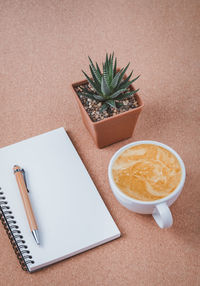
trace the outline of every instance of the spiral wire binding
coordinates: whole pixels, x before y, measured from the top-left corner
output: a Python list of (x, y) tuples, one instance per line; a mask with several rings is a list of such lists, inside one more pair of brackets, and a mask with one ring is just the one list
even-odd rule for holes
[(17, 225), (11, 210), (10, 209), (10, 208), (7, 201), (1, 188), (0, 186), (0, 218), (3, 225), (7, 233), (9, 239), (15, 252), (18, 259), (23, 270), (25, 271), (29, 271), (28, 266), (26, 266), (30, 263), (34, 263), (31, 256), (27, 246), (20, 231), (18, 226)]

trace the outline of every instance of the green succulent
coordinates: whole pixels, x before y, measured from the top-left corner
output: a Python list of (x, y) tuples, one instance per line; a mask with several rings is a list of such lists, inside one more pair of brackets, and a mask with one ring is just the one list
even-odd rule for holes
[(123, 105), (120, 101), (128, 98), (137, 92), (139, 89), (132, 91), (131, 92), (128, 88), (133, 82), (139, 78), (139, 76), (130, 81), (133, 71), (130, 74), (125, 80), (124, 75), (128, 68), (130, 63), (126, 67), (121, 69), (117, 72), (117, 57), (114, 61), (114, 53), (111, 55), (106, 54), (106, 59), (104, 63), (102, 63), (103, 71), (102, 73), (97, 63), (95, 67), (90, 57), (89, 58), (90, 63), (89, 67), (91, 72), (91, 78), (83, 71), (82, 71), (86, 77), (89, 83), (93, 90), (87, 87), (82, 88), (80, 94), (94, 100), (98, 102), (103, 102), (100, 111), (102, 112), (110, 106), (116, 108), (118, 108)]

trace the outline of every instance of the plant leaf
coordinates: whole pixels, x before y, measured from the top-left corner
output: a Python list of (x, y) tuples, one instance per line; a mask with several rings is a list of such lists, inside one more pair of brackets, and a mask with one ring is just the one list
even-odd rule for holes
[(140, 76), (139, 74), (137, 77), (132, 80), (132, 82), (136, 81)]
[(111, 57), (111, 55), (110, 55), (109, 70), (109, 82), (110, 84), (113, 78), (113, 63), (114, 51)]
[(117, 64), (117, 58), (115, 58), (114, 68), (113, 72), (113, 76), (117, 75), (116, 74)]
[(95, 67), (90, 57), (88, 57), (91, 65), (91, 66), (90, 70), (91, 68), (93, 72), (94, 73), (96, 78), (99, 83), (101, 83), (101, 77)]
[(119, 88), (120, 87), (121, 89), (121, 86), (125, 85), (129, 80), (131, 77), (133, 72), (133, 70), (130, 74), (125, 80), (121, 81)]
[(82, 87), (81, 92), (83, 92), (88, 93), (93, 95), (94, 94), (94, 90), (93, 92), (92, 90), (88, 88)]
[[(122, 72), (123, 72), (124, 68), (123, 68), (119, 70), (120, 76)], [(121, 81), (119, 78), (118, 83), (118, 87), (120, 85)]]
[(99, 87), (100, 86), (97, 86), (95, 82), (92, 81), (86, 73), (82, 70), (83, 73), (86, 77), (88, 81), (97, 93), (101, 93), (101, 91)]
[(118, 96), (117, 99), (118, 100), (122, 100), (129, 97), (134, 94), (138, 92), (140, 90), (138, 89), (127, 93), (125, 93), (123, 94)]
[(126, 89), (130, 86), (132, 82), (131, 81), (127, 81), (129, 82), (123, 83), (121, 86), (120, 84), (120, 88)]
[(116, 108), (116, 106), (115, 101), (110, 99), (111, 100), (107, 100), (106, 103), (110, 105), (112, 107)]
[(140, 77), (140, 75), (138, 76), (134, 79), (130, 81), (127, 82), (127, 80), (126, 82), (127, 78), (125, 81), (121, 83), (119, 87), (122, 88), (127, 88), (135, 81)]
[(94, 99), (98, 101), (104, 101), (106, 99), (104, 97), (99, 95), (93, 94)]
[(135, 90), (134, 90), (130, 92), (129, 92), (125, 94), (129, 96), (133, 95), (139, 91), (139, 89)]
[(108, 62), (108, 66), (110, 66), (111, 60), (111, 53), (109, 56)]
[[(107, 84), (107, 85), (109, 89), (109, 75), (107, 67), (106, 69), (106, 64), (104, 64), (103, 67), (103, 74), (102, 78), (104, 78)], [(101, 83), (102, 85), (102, 80)]]
[(80, 92), (77, 94), (85, 96), (91, 99), (96, 99), (93, 97), (95, 96), (88, 93), (84, 92)]
[(101, 111), (101, 113), (107, 109), (109, 105), (105, 103), (101, 106), (101, 107), (99, 111), (100, 113)]
[(119, 78), (120, 76), (120, 72), (118, 72), (113, 79), (111, 83), (111, 86), (113, 90), (115, 89), (118, 83)]
[(108, 96), (110, 93), (110, 89), (104, 77), (104, 75), (103, 75), (101, 83), (101, 90), (104, 96)]
[(100, 83), (98, 79), (93, 71), (92, 67), (89, 65), (90, 70), (94, 81), (100, 90), (100, 87), (101, 89)]
[(121, 74), (119, 79), (118, 84), (120, 84), (122, 79), (123, 79), (123, 77), (130, 64), (129, 62), (128, 64), (123, 70), (122, 72), (121, 70)]
[(99, 77), (101, 78), (102, 76), (100, 69), (97, 63), (96, 64), (96, 69)]
[(108, 63), (108, 54), (106, 52), (106, 60), (105, 64), (108, 69), (109, 64)]
[(117, 91), (110, 96), (110, 98), (113, 98), (111, 99), (116, 98), (123, 92), (127, 90), (126, 89), (121, 89)]

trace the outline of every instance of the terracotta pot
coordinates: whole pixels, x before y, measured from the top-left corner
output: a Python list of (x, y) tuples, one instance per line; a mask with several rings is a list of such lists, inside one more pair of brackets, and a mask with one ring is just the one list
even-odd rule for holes
[[(87, 80), (86, 80), (75, 83), (71, 85), (75, 93), (75, 97), (79, 106), (82, 117), (84, 124), (92, 137), (98, 148), (102, 148), (117, 142), (128, 138), (132, 136), (138, 117), (144, 105), (141, 99), (137, 93), (135, 95), (137, 101), (139, 105), (137, 108), (131, 109), (127, 111), (102, 120), (97, 122), (93, 122), (90, 118), (87, 112), (84, 108), (76, 92), (75, 88), (79, 86), (88, 82)], [(131, 84), (130, 89), (135, 90)]]

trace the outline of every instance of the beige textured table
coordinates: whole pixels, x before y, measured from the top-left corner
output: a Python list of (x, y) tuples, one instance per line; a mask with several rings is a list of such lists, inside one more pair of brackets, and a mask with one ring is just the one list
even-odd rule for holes
[[(71, 1), (42, 0), (34, 1), (0, 0), (0, 148), (7, 145), (61, 126), (66, 128), (108, 208), (122, 233), (121, 238), (59, 263), (33, 274), (22, 272), (2, 226), (0, 228), (0, 286), (24, 285), (35, 286), (79, 285), (84, 286), (164, 285), (200, 286), (199, 241), (200, 237), (199, 218), (200, 201), (199, 196), (200, 179), (199, 174), (200, 151), (199, 128), (200, 118), (199, 81), (200, 31), (199, 24), (200, 4), (199, 0), (177, 1), (172, 0), (154, 1), (149, 0), (129, 1), (122, 0), (98, 1)], [(180, 153), (186, 165), (187, 177), (183, 193), (171, 209), (174, 217), (174, 226), (168, 230), (160, 230), (150, 216), (144, 216), (132, 213), (118, 204), (110, 190), (107, 177), (107, 165), (114, 152), (123, 145), (133, 141), (145, 139), (157, 140), (169, 145)], [(101, 150), (96, 148), (84, 127), (71, 89), (71, 84), (83, 78), (81, 69), (88, 71), (88, 55), (98, 62), (103, 61), (105, 53), (114, 51), (119, 60), (119, 65), (124, 66), (131, 60), (130, 70), (134, 69), (135, 75), (142, 74), (141, 78), (136, 83), (136, 88), (140, 87), (140, 94), (144, 101), (145, 107), (132, 138)]]

